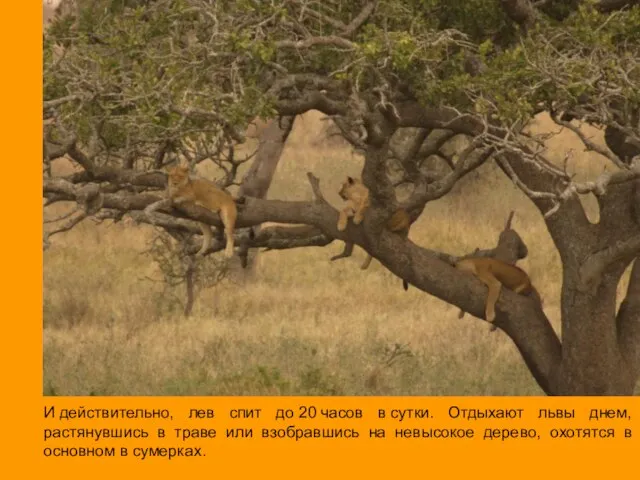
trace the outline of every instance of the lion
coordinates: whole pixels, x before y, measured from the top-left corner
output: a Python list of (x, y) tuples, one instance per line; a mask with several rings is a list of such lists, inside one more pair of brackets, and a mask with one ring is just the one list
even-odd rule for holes
[(337, 228), (340, 232), (346, 229), (348, 218), (353, 216), (353, 224), (358, 225), (363, 221), (365, 211), (369, 208), (370, 204), (369, 189), (359, 180), (348, 176), (338, 193), (342, 199), (346, 201), (347, 204), (339, 213)]
[[(494, 258), (488, 257), (470, 257), (459, 261), (454, 265), (459, 270), (474, 274), (480, 280), (488, 287), (488, 294), (486, 302), (485, 313), (486, 320), (492, 324), (491, 331), (497, 328), (493, 323), (495, 319), (495, 305), (498, 299), (502, 285), (516, 293), (535, 298), (542, 305), (542, 300), (538, 292), (533, 285), (527, 273), (518, 267)], [(459, 318), (463, 317), (465, 312), (461, 309), (459, 314)]]
[[(228, 259), (234, 255), (234, 230), (237, 217), (237, 206), (232, 196), (211, 182), (201, 179), (194, 179), (189, 176), (189, 166), (177, 166), (168, 171), (167, 196), (171, 201), (177, 204), (190, 203), (201, 206), (213, 212), (218, 213), (223, 224), (226, 241), (225, 255)], [(212, 239), (211, 227), (205, 223), (198, 222), (203, 235), (203, 241), (202, 246), (196, 255), (201, 256), (210, 248)]]
[[(364, 217), (364, 214), (370, 205), (369, 189), (361, 181), (348, 176), (343, 184), (339, 192), (340, 197), (348, 203), (344, 209), (340, 211), (337, 227), (339, 231), (344, 231), (346, 228), (348, 217), (353, 216), (353, 222), (356, 226), (361, 223)], [(385, 225), (389, 231), (407, 236), (411, 222), (409, 215), (404, 209), (399, 209), (394, 212)], [(366, 270), (369, 266), (373, 257), (367, 253), (367, 257), (361, 266), (361, 270)], [(408, 288), (408, 282), (403, 279), (403, 286), (406, 291)]]

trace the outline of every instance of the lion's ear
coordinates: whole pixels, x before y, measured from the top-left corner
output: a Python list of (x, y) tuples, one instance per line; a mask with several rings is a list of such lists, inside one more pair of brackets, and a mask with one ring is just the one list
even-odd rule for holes
[(354, 183), (354, 179), (352, 177), (348, 176), (347, 179), (347, 180), (349, 184), (353, 184)]

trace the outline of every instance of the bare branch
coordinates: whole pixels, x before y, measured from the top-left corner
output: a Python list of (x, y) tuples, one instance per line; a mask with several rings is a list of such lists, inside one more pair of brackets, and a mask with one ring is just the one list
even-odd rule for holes
[(43, 108), (47, 109), (54, 108), (66, 103), (78, 100), (82, 100), (82, 97), (78, 95), (66, 95), (68, 96), (61, 97), (56, 99), (44, 101), (43, 104)]
[(308, 180), (311, 186), (316, 203), (327, 203), (321, 191), (318, 178), (310, 172), (307, 173)]
[[(527, 185), (522, 182), (513, 169), (509, 162), (503, 158), (498, 158), (497, 161), (500, 166), (506, 171), (513, 182), (517, 186), (530, 198), (535, 199), (541, 199), (545, 198), (554, 200), (554, 204), (556, 204), (557, 195), (553, 193), (545, 192), (540, 192), (531, 190)], [(544, 216), (549, 216), (548, 212)]]
[[(254, 236), (248, 231), (243, 232), (235, 231), (236, 244), (245, 244), (249, 248), (264, 248), (268, 250), (278, 250), (316, 246), (323, 247), (334, 241), (315, 226), (304, 225), (298, 226), (270, 226), (261, 228), (259, 233)], [(133, 211), (128, 214), (136, 223), (148, 223), (172, 231), (181, 231), (193, 234), (199, 234), (202, 232), (195, 221), (181, 218), (154, 211), (152, 218), (145, 212)], [(204, 253), (207, 255), (224, 250), (226, 243), (222, 238), (214, 238), (211, 248)], [(196, 242), (187, 248), (187, 252), (191, 254), (196, 253), (201, 246)]]
[(88, 215), (86, 211), (78, 209), (73, 212), (73, 216), (67, 219), (67, 221), (60, 225), (49, 231), (44, 233), (44, 239), (43, 241), (45, 249), (49, 246), (50, 238), (54, 235), (59, 233), (66, 232), (70, 230), (86, 218)]
[(77, 208), (59, 216), (55, 218), (46, 220), (45, 219), (43, 223), (47, 224), (51, 223), (55, 223), (63, 220), (71, 216), (76, 214), (78, 212), (82, 210), (78, 208)]
[(287, 40), (282, 40), (275, 43), (276, 48), (294, 48), (299, 49), (310, 48), (316, 46), (334, 46), (349, 50), (355, 50), (358, 46), (347, 39), (333, 35), (325, 36), (312, 37), (297, 41)]
[(626, 168), (626, 165), (614, 154), (608, 149), (600, 146), (589, 140), (585, 134), (576, 126), (569, 122), (559, 119), (556, 114), (553, 113), (550, 115), (554, 122), (570, 130), (578, 136), (588, 150), (593, 151), (602, 155), (610, 160), (618, 167), (622, 169)]
[[(442, 197), (451, 190), (458, 180), (484, 163), (496, 150), (492, 147), (485, 147), (479, 154), (475, 151), (476, 147), (476, 143), (472, 142), (461, 155), (455, 166), (454, 170), (442, 178), (431, 183), (427, 184), (424, 180), (418, 184), (410, 198), (406, 203), (405, 208), (411, 209)], [(476, 153), (475, 158), (470, 158), (472, 153)]]

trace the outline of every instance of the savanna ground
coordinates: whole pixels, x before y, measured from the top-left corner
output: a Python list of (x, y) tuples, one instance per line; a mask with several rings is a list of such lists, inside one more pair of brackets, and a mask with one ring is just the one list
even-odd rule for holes
[[(72, 231), (52, 237), (52, 245), (44, 254), (44, 395), (542, 395), (510, 339), (500, 331), (489, 333), (489, 325), (469, 315), (458, 320), (458, 309), (412, 287), (405, 293), (399, 280), (374, 260), (367, 272), (358, 268), (365, 255), (358, 247), (350, 259), (329, 262), (329, 258), (342, 250), (344, 243), (336, 241), (327, 247), (260, 253), (250, 278), (231, 277), (198, 295), (191, 318), (182, 316), (183, 286), (172, 290), (162, 286), (158, 269), (146, 252), (154, 235), (153, 227), (107, 222), (97, 225), (87, 220)], [(493, 247), (511, 209), (516, 211), (514, 226), (529, 248), (529, 256), (519, 263), (529, 274), (545, 300), (544, 308), (558, 332), (561, 263), (539, 212), (490, 162), (463, 179), (446, 198), (430, 203), (409, 234), (414, 243), (453, 254)], [(320, 115), (313, 112), (297, 119), (267, 197), (291, 200), (312, 198), (305, 172), (312, 171), (320, 178), (323, 191), (335, 207), (342, 205), (336, 193), (345, 175), (359, 175), (363, 161), (346, 146), (326, 140)], [(549, 157), (561, 162), (568, 151), (575, 149), (568, 166), (580, 178), (590, 178), (606, 168), (601, 156), (583, 152), (571, 133), (564, 132), (549, 139)], [(399, 356), (388, 366), (389, 352), (396, 344), (405, 345), (412, 355)], [(592, 197), (584, 197), (591, 220), (597, 222), (597, 207)], [(551, 123), (542, 116), (533, 128), (548, 129)], [(626, 291), (628, 271), (618, 292)], [(58, 164), (59, 172), (70, 167)]]

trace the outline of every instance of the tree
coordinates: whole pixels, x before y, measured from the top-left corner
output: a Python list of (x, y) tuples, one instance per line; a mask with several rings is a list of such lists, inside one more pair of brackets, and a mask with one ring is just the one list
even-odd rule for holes
[[(541, 212), (562, 261), (561, 342), (539, 304), (503, 289), (497, 304), (497, 325), (511, 338), (538, 384), (549, 395), (632, 395), (640, 373), (640, 157), (640, 9), (636, 1), (595, 0), (566, 2), (517, 0), (452, 2), (444, 0), (331, 0), (322, 4), (291, 0), (260, 1), (156, 0), (76, 0), (77, 10), (57, 18), (44, 38), (45, 202), (74, 201), (80, 206), (77, 217), (121, 218), (125, 213), (142, 223), (150, 221), (144, 210), (159, 201), (166, 181), (162, 168), (179, 156), (196, 165), (207, 160), (220, 167), (220, 185), (235, 188), (240, 168), (253, 157), (234, 155), (250, 119), (295, 116), (315, 108), (332, 118), (344, 138), (365, 156), (362, 178), (371, 193), (371, 207), (362, 224), (337, 231), (337, 211), (325, 201), (317, 177), (307, 174), (315, 199), (308, 202), (290, 202), (243, 196), (237, 225), (245, 228), (273, 221), (297, 226), (264, 228), (252, 239), (242, 230), (237, 241), (251, 247), (286, 248), (327, 245), (335, 240), (362, 247), (389, 270), (418, 289), (482, 318), (487, 289), (477, 280), (451, 267), (456, 257), (422, 247), (383, 229), (386, 219), (399, 207), (405, 208), (415, 222), (429, 202), (445, 196), (462, 177), (492, 159)], [(612, 170), (589, 182), (578, 183), (562, 168), (543, 158), (539, 139), (525, 128), (536, 114), (547, 111), (559, 127), (574, 131), (587, 149), (599, 152), (610, 161)], [(195, 206), (178, 210), (160, 209), (155, 221), (168, 231), (192, 233), (191, 253), (199, 249), (195, 219), (221, 227), (218, 217)], [(427, 170), (422, 162), (451, 137), (465, 137), (469, 145), (455, 158), (445, 159), (451, 169), (444, 175)], [(81, 170), (64, 178), (47, 176), (47, 165), (66, 154)], [(600, 208), (600, 223), (590, 223), (577, 196), (592, 192)], [(513, 262), (527, 253), (522, 241), (502, 242), (497, 247)], [(608, 149), (598, 146), (581, 131), (581, 123), (603, 128)], [(616, 313), (616, 290), (622, 275), (633, 264), (625, 299)], [(63, 227), (72, 229), (76, 217), (71, 217)], [(508, 223), (503, 236), (513, 235)]]

